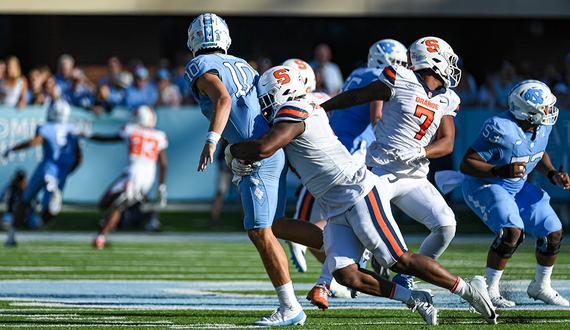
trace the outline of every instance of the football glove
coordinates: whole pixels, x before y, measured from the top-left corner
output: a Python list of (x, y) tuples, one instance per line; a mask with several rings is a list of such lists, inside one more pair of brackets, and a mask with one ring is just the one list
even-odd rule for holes
[(166, 207), (167, 203), (167, 196), (166, 185), (163, 183), (159, 185), (157, 192), (157, 199), (159, 200), (159, 204), (160, 208), (162, 208)]
[(227, 166), (231, 168), (233, 159), (234, 159), (231, 153), (230, 149), (232, 145), (233, 144), (228, 144), (225, 149), (224, 151), (225, 155), (225, 159)]
[(233, 174), (237, 175), (238, 176), (248, 176), (252, 174), (255, 170), (256, 168), (260, 166), (260, 162), (257, 161), (252, 163), (247, 163), (247, 164), (243, 161), (236, 158), (234, 158), (231, 163), (231, 167)]
[(425, 148), (421, 147), (411, 147), (409, 148), (400, 150), (396, 152), (396, 158), (401, 161), (409, 165), (415, 161), (426, 156)]

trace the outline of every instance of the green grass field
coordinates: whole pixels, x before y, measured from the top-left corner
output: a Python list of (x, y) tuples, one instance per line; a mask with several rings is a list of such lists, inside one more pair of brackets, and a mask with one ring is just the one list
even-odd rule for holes
[[(47, 286), (67, 281), (87, 281), (85, 285), (100, 286), (102, 281), (171, 281), (192, 288), (194, 281), (216, 281), (221, 284), (230, 281), (244, 282), (244, 289), (237, 288), (226, 289), (222, 286), (212, 292), (238, 293), (245, 297), (249, 295), (275, 295), (269, 288), (257, 290), (245, 287), (245, 283), (252, 281), (269, 283), (260, 259), (253, 245), (248, 242), (143, 242), (117, 242), (111, 234), (106, 250), (94, 250), (88, 242), (20, 242), (18, 248), (0, 248), (0, 286), (7, 288), (23, 281), (47, 281)], [(270, 297), (271, 304), (265, 310), (209, 309), (195, 309), (133, 308), (126, 305), (122, 308), (86, 305), (45, 305), (46, 299), (65, 300), (65, 289), (61, 294), (35, 299), (15, 299), (0, 291), (0, 327), (8, 328), (119, 329), (141, 327), (147, 329), (220, 329), (245, 328), (258, 319), (271, 313), (268, 309), (277, 304), (277, 297)], [(305, 308), (308, 316), (305, 326), (294, 327), (298, 329), (419, 329), (427, 327), (419, 315), (403, 309), (351, 308), (335, 308), (331, 301), (331, 308), (324, 312), (312, 307)], [(489, 327), (477, 314), (469, 313), (462, 304), (461, 310), (440, 310), (440, 329), (557, 329), (570, 328), (570, 310), (512, 310), (499, 312), (499, 325)], [(489, 244), (452, 244), (439, 261), (454, 273), (467, 278), (483, 274)], [(530, 240), (522, 245), (509, 263), (503, 278), (509, 280), (531, 280), (535, 271), (534, 244)], [(309, 271), (302, 274), (291, 269), (293, 283), (307, 287), (318, 279), (320, 266), (314, 257), (308, 256)], [(563, 245), (552, 279), (570, 280), (570, 260)], [(304, 299), (307, 289), (297, 290), (299, 299)], [(34, 296), (34, 288), (30, 286), (26, 294)], [(419, 245), (409, 245), (411, 251), (417, 251)], [(89, 280), (98, 280), (90, 284)], [(189, 300), (194, 298), (181, 296)]]

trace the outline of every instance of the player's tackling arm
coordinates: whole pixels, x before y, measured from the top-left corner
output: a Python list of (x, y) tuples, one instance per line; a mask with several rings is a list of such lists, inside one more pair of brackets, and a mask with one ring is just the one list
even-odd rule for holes
[(361, 88), (348, 90), (319, 105), (327, 111), (342, 109), (344, 109), (378, 100), (387, 101), (390, 99), (392, 93), (389, 87), (384, 83), (378, 80), (377, 80)]
[(470, 146), (466, 152), (460, 164), (460, 172), (478, 178), (493, 178), (497, 177), (504, 178), (520, 178), (524, 176), (526, 165), (524, 162), (514, 162), (514, 163), (497, 166), (488, 164), (482, 156)]
[[(225, 86), (218, 76), (210, 73), (205, 73), (197, 79), (195, 84), (201, 94), (206, 95), (211, 99), (213, 105), (210, 123), (209, 132), (214, 132), (220, 136), (225, 128), (231, 111), (232, 100)], [(204, 147), (200, 158), (198, 171), (204, 171), (208, 163), (212, 164), (214, 157), (214, 153), (216, 149), (216, 144), (212, 144), (207, 142)]]
[(37, 133), (35, 137), (31, 140), (21, 143), (11, 148), (11, 151), (14, 151), (22, 149), (26, 149), (33, 146), (40, 144), (44, 142), (44, 138), (41, 134)]
[(455, 128), (454, 124), (453, 117), (449, 115), (444, 115), (441, 120), (440, 126), (437, 131), (437, 140), (433, 143), (425, 147), (426, 157), (433, 158), (443, 157), (444, 156), (450, 154), (453, 150), (455, 135)]
[(276, 151), (285, 146), (293, 139), (304, 132), (305, 127), (304, 122), (278, 121), (264, 135), (257, 139), (242, 142), (232, 145), (230, 149), (232, 156), (236, 158), (251, 161), (257, 161), (272, 156)]
[(373, 128), (382, 117), (382, 113), (383, 101), (378, 100), (370, 103), (370, 122), (372, 125)]
[(98, 135), (93, 135), (89, 137), (89, 140), (93, 141), (102, 142), (119, 142), (123, 141), (123, 138), (119, 135), (108, 136)]

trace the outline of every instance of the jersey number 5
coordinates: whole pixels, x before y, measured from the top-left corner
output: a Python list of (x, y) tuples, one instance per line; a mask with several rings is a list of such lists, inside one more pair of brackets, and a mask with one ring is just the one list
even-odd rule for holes
[(424, 121), (421, 125), (420, 127), (420, 131), (416, 133), (415, 138), (416, 139), (421, 140), (424, 136), (426, 133), (426, 131), (429, 127), (432, 124), (435, 112), (419, 105), (417, 105), (414, 115), (415, 116), (421, 119), (421, 118), (425, 116), (425, 120)]

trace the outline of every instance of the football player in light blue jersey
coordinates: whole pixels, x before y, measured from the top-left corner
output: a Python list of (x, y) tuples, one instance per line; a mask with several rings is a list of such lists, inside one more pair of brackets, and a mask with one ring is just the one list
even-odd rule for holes
[[(349, 151), (352, 154), (359, 150), (364, 150), (362, 162), (364, 161), (366, 147), (375, 139), (374, 135), (373, 128), (377, 121), (381, 118), (383, 101), (377, 100), (372, 102), (352, 107), (342, 111), (335, 111), (330, 118), (330, 123), (333, 130), (340, 141)], [(371, 46), (368, 56), (368, 63), (367, 67), (359, 68), (353, 71), (344, 83), (341, 92), (365, 86), (372, 82), (377, 80), (385, 67), (391, 64), (396, 64), (407, 66), (406, 47), (398, 41), (391, 39), (382, 39)]]
[(549, 203), (550, 197), (544, 190), (526, 181), (527, 174), (534, 170), (549, 178), (552, 184), (570, 189), (570, 180), (567, 173), (555, 169), (546, 151), (549, 136), (558, 116), (558, 109), (554, 106), (556, 98), (545, 84), (536, 80), (526, 80), (515, 86), (509, 94), (509, 110), (488, 119), (484, 124), (480, 134), (465, 154), (460, 165), (460, 171), (466, 175), (462, 188), (465, 201), (471, 208), (497, 236), (489, 251), (485, 275), (491, 300), (496, 307), (514, 307), (515, 303), (502, 297), (499, 292), (499, 281), (508, 260), (524, 240), (524, 231), (536, 237), (536, 273), (527, 290), (529, 296), (553, 305), (568, 306), (569, 302), (552, 289), (550, 279), (554, 263), (562, 241), (562, 227), (561, 222)]
[[(266, 117), (261, 113), (256, 85), (259, 78), (258, 73), (242, 59), (226, 54), (231, 42), (228, 28), (224, 20), (215, 14), (207, 13), (199, 16), (193, 21), (188, 30), (188, 46), (195, 58), (186, 66), (184, 77), (203, 113), (211, 122), (199, 163), (198, 171), (204, 171), (208, 163), (212, 163), (217, 145), (221, 135), (231, 144), (259, 137), (270, 128)], [(312, 231), (316, 241), (307, 240), (298, 242), (317, 248), (322, 247), (322, 231), (317, 227), (307, 222), (291, 220), (285, 221), (284, 212), (286, 197), (285, 175), (286, 171), (284, 152), (280, 150), (272, 156), (255, 164), (256, 168), (254, 172), (244, 177), (239, 183), (241, 198), (245, 215), (244, 226), (250, 238), (258, 250), (268, 274), (276, 290), (281, 305), (272, 316), (261, 319), (253, 324), (276, 326), (305, 323), (306, 315), (296, 298), (294, 289), (289, 275), (287, 257), (276, 237), (294, 241), (300, 241), (295, 235), (304, 235)], [(236, 171), (240, 166), (249, 169), (242, 161), (235, 159), (230, 166)]]
[(31, 147), (42, 143), (44, 159), (38, 166), (25, 190), (21, 201), (14, 214), (14, 221), (12, 227), (9, 231), (5, 246), (16, 246), (15, 235), (16, 228), (21, 225), (31, 201), (41, 189), (45, 189), (42, 205), (42, 221), (47, 223), (57, 215), (61, 209), (61, 192), (65, 183), (67, 176), (78, 167), (82, 159), (81, 152), (78, 142), (79, 129), (73, 124), (67, 123), (70, 112), (70, 107), (68, 103), (62, 100), (58, 100), (51, 103), (48, 109), (47, 122), (37, 128), (36, 136), (31, 140), (19, 144), (5, 151), (5, 158), (10, 152)]

